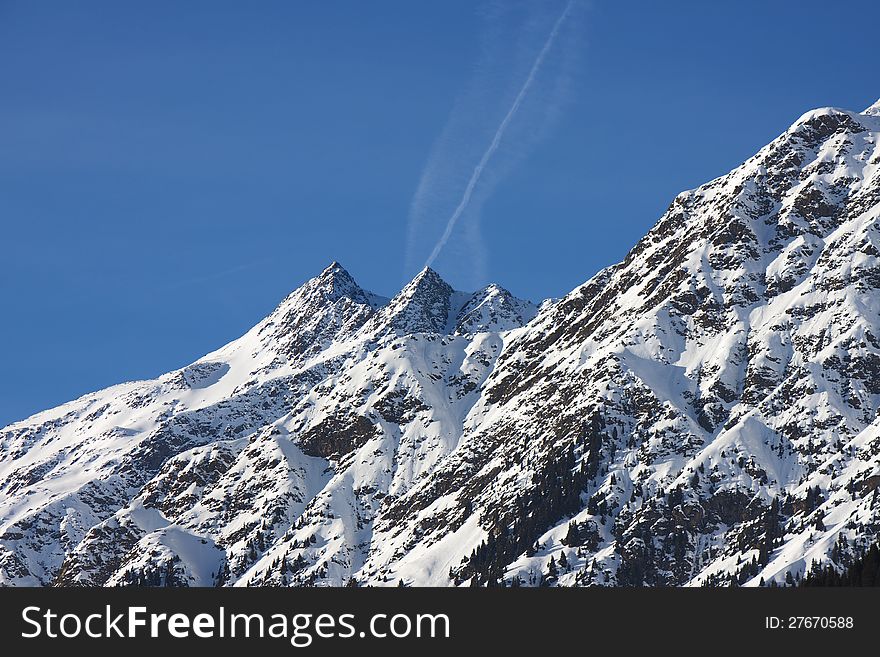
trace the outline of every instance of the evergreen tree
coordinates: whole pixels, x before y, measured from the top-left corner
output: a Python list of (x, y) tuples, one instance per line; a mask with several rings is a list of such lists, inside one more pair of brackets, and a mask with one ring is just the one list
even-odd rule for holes
[(548, 564), (548, 578), (554, 578), (558, 577), (558, 572), (557, 568), (556, 563), (552, 555)]
[(472, 553), (467, 562), (457, 571), (457, 576), (463, 580), (476, 577), (477, 585), (502, 579), (504, 566), (524, 553), (531, 557), (541, 549), (537, 539), (548, 528), (566, 516), (571, 516), (581, 510), (581, 495), (589, 478), (584, 462), (578, 465), (573, 446), (569, 446), (547, 460), (544, 468), (533, 475), (531, 488), (515, 500), (514, 508), (509, 510), (506, 515), (494, 514), (485, 520), (489, 525), (489, 535)]
[(880, 586), (880, 543), (876, 543), (865, 549), (857, 550), (857, 555), (851, 559), (842, 546), (838, 549), (838, 554), (844, 557), (840, 560), (850, 564), (842, 569), (831, 563), (821, 566), (816, 562), (801, 582), (801, 586), (826, 586), (845, 587), (850, 586), (869, 587)]
[(581, 544), (581, 538), (579, 528), (577, 522), (571, 521), (568, 526), (568, 530), (566, 536), (562, 539), (562, 543), (570, 547), (574, 547)]

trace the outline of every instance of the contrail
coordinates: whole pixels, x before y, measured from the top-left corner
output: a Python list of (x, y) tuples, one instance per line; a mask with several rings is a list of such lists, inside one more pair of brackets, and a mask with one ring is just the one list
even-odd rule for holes
[(508, 126), (528, 92), (542, 64), (545, 57), (552, 46), (563, 23), (567, 17), (575, 1), (570, 0), (555, 23), (547, 39), (533, 64), (527, 77), (510, 108), (498, 127), (489, 146), (476, 166), (465, 189), (462, 198), (449, 219), (442, 235), (425, 263), (426, 267), (430, 266), (438, 256), (447, 242), (457, 222), (469, 203), (474, 190), (486, 166), (498, 147)]

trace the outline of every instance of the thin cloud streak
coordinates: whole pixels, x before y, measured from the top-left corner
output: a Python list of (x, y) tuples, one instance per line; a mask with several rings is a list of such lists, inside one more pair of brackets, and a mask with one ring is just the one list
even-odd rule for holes
[(490, 143), (474, 170), (466, 186), (461, 199), (447, 222), (445, 229), (425, 263), (426, 267), (431, 266), (443, 249), (448, 241), (456, 224), (466, 209), (485, 169), (500, 145), (504, 134), (530, 89), (547, 55), (556, 39), (562, 25), (568, 16), (576, 0), (570, 0), (556, 21), (549, 35), (534, 62), (525, 81), (520, 89), (511, 106), (496, 130)]

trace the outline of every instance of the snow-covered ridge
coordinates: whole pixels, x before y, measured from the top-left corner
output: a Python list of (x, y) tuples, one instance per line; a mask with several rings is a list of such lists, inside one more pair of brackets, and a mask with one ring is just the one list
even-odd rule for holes
[(880, 116), (880, 98), (876, 102), (864, 110), (862, 113), (868, 115), (876, 116)]
[(455, 290), (433, 270), (426, 267), (396, 296), (380, 308), (364, 331), (386, 330), (406, 334), (428, 332), (441, 334), (495, 332), (521, 327), (534, 317), (538, 307), (531, 302), (515, 298), (506, 290), (494, 283), (474, 293), (464, 293)]
[[(187, 366), (151, 381), (134, 382), (94, 393), (0, 430), (0, 584), (46, 584), (52, 581), (126, 583), (126, 572), (93, 562), (96, 550), (146, 551), (137, 564), (165, 554), (182, 559), (183, 581), (199, 586), (207, 581), (206, 560), (214, 559), (212, 577), (219, 577), (219, 565), (236, 562), (204, 534), (219, 531), (248, 555), (250, 543), (238, 540), (264, 520), (266, 508), (277, 508), (279, 519), (338, 486), (351, 487), (351, 477), (327, 478), (328, 462), (347, 456), (381, 431), (392, 431), (388, 438), (405, 446), (417, 440), (406, 427), (410, 416), (436, 417), (432, 453), (419, 457), (426, 465), (454, 447), (461, 431), (455, 428), (476, 398), (475, 392), (503, 346), (504, 333), (527, 323), (537, 308), (494, 285), (474, 293), (456, 292), (432, 270), (425, 270), (391, 300), (362, 289), (336, 261), (284, 299), (273, 312), (242, 337)], [(171, 484), (175, 504), (205, 503), (203, 466), (219, 477), (218, 468), (231, 467), (234, 482), (215, 481), (251, 500), (263, 463), (274, 449), (281, 460), (264, 484), (275, 491), (260, 505), (231, 517), (227, 499), (223, 518), (215, 518), (212, 511), (190, 509), (191, 520), (181, 525), (174, 513), (144, 493)], [(378, 463), (356, 478), (364, 489), (403, 490), (422, 469), (416, 463), (395, 465), (399, 474), (388, 478)], [(61, 539), (27, 531), (35, 521), (60, 527)], [(256, 434), (267, 436), (257, 453), (246, 447)], [(235, 466), (253, 456), (254, 466)], [(193, 552), (187, 545), (212, 545)], [(196, 553), (199, 564), (186, 561)]]
[(818, 562), (842, 567), (880, 528), (880, 126), (877, 104), (862, 113), (830, 108), (810, 111), (731, 173), (681, 194), (624, 260), (603, 270), (566, 296), (534, 306), (494, 284), (474, 293), (458, 292), (427, 268), (390, 300), (363, 290), (337, 262), (299, 288), (244, 336), (174, 373), (89, 394), (0, 430), (0, 585), (341, 585), (352, 579), (372, 585), (416, 584), (627, 585), (749, 585), (798, 577)]

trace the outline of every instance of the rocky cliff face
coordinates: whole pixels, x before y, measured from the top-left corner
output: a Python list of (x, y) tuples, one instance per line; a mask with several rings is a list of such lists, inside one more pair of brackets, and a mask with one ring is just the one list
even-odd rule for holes
[(93, 394), (0, 430), (0, 583), (10, 585), (340, 585), (353, 578), (362, 584), (681, 585), (744, 584), (795, 577), (816, 562), (841, 564), (878, 533), (880, 469), (880, 116), (876, 104), (862, 113), (827, 108), (809, 112), (759, 153), (729, 174), (680, 195), (623, 262), (605, 269), (570, 294), (539, 309), (494, 285), (471, 295), (457, 292), (427, 269), (390, 301), (366, 292), (336, 263), (295, 292), (245, 336), (189, 366), (152, 381), (130, 383)]

